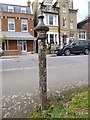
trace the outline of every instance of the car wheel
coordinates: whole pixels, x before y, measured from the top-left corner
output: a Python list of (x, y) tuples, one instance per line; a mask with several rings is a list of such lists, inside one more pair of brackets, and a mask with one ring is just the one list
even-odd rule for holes
[(59, 56), (59, 54), (56, 55)]
[(85, 50), (84, 54), (87, 55), (89, 54), (89, 49), (85, 49)]
[(65, 55), (68, 56), (70, 55), (70, 50), (68, 49), (67, 48), (64, 52)]

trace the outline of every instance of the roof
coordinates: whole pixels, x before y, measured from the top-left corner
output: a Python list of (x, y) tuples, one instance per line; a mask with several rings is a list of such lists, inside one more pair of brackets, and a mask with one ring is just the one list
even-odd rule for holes
[(79, 24), (83, 23), (89, 20), (90, 19), (90, 15), (87, 16), (87, 17), (78, 23)]
[(0, 37), (5, 36), (7, 38), (5, 39), (12, 40), (35, 40), (35, 37), (33, 36), (28, 32), (4, 32), (0, 31)]
[[(14, 8), (14, 13), (21, 13), (21, 7), (27, 8), (26, 9), (26, 14), (31, 14), (31, 8), (28, 6), (23, 6), (11, 4), (8, 4), (0, 3), (0, 12), (8, 12), (8, 6), (13, 6)], [(25, 14), (25, 13), (24, 12), (24, 14)]]

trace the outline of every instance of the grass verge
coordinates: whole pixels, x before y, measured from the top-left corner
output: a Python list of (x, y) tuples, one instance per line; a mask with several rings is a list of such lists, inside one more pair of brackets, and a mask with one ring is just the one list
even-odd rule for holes
[(37, 105), (35, 105), (34, 110), (29, 114), (29, 118), (88, 118), (88, 90), (81, 92), (77, 94), (74, 93), (72, 98), (65, 102), (66, 101), (62, 101), (54, 99), (50, 101), (49, 102), (49, 106), (47, 110), (43, 111), (40, 110), (40, 108), (41, 108), (39, 104)]

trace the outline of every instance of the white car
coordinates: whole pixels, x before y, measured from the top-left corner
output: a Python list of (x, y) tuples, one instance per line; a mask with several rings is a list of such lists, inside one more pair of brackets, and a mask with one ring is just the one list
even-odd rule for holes
[(2, 48), (0, 48), (0, 56), (2, 56), (4, 52)]

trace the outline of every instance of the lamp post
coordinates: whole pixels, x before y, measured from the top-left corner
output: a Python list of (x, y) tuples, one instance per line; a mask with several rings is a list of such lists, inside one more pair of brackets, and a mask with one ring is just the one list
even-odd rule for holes
[(37, 32), (38, 48), (38, 52), (39, 62), (39, 83), (40, 97), (41, 106), (41, 110), (45, 110), (47, 107), (47, 75), (46, 60), (46, 42), (45, 41), (47, 37), (46, 32), (50, 30), (49, 29), (47, 26), (46, 27), (43, 21), (44, 16), (42, 15), (41, 15), (38, 17), (39, 21), (38, 25), (35, 27), (35, 31)]

